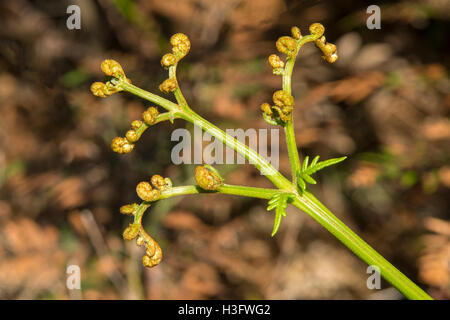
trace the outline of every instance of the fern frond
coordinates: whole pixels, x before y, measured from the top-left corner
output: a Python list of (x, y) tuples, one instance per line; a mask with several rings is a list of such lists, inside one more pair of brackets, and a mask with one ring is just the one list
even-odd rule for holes
[(281, 192), (276, 194), (269, 200), (268, 204), (267, 211), (273, 210), (275, 207), (275, 217), (273, 230), (271, 236), (273, 237), (277, 232), (281, 223), (281, 221), (282, 217), (286, 216), (286, 214), (285, 210), (287, 207), (287, 203), (290, 198), (294, 196), (292, 193), (287, 193)]
[(309, 165), (309, 156), (306, 156), (303, 162), (301, 169), (297, 173), (297, 184), (301, 191), (306, 190), (306, 183), (312, 184), (316, 184), (318, 182), (310, 176), (318, 171), (323, 169), (326, 167), (339, 163), (343, 161), (347, 158), (346, 156), (338, 158), (334, 158), (319, 162), (319, 156), (316, 156)]

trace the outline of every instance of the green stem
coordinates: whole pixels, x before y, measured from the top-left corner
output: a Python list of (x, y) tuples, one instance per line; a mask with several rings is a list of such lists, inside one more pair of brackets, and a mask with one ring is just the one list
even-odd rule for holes
[(176, 82), (177, 80), (177, 87), (173, 93), (179, 105), (184, 108), (188, 108), (188, 105), (186, 100), (184, 97), (178, 84), (178, 81), (176, 77), (176, 71), (178, 63), (176, 63), (176, 64), (169, 67), (169, 78), (174, 79)]
[(176, 113), (181, 110), (179, 105), (172, 102), (171, 101), (149, 92), (131, 84), (126, 82), (119, 82), (118, 87), (126, 91), (158, 105), (162, 107), (168, 111)]
[(270, 199), (280, 191), (276, 189), (259, 188), (253, 187), (232, 185), (224, 184), (216, 191), (208, 191), (203, 189), (196, 185), (182, 186), (174, 187), (164, 191), (162, 191), (160, 196), (158, 200), (165, 199), (175, 196), (194, 194), (207, 193), (220, 193), (234, 195), (257, 198), (262, 199)]
[(297, 175), (296, 173), (300, 170), (301, 166), (299, 157), (299, 153), (297, 147), (294, 130), (293, 119), (289, 119), (284, 126), (285, 133), (289, 159), (290, 159), (291, 170), (292, 182), (294, 186), (297, 186)]
[(145, 212), (150, 206), (150, 204), (146, 203), (141, 203), (137, 209), (135, 214), (134, 217), (134, 224), (138, 224), (141, 225), (142, 217)]
[[(284, 128), (285, 133), (289, 159), (290, 159), (292, 181), (294, 186), (297, 186), (297, 175), (296, 173), (300, 170), (301, 166), (297, 147), (296, 142), (293, 121), (293, 116), (291, 113), (290, 119), (285, 123)], [(286, 65), (284, 71), (282, 79), (282, 89), (290, 94), (291, 94), (291, 80), (293, 69), (295, 63), (296, 57), (288, 57), (286, 61)]]

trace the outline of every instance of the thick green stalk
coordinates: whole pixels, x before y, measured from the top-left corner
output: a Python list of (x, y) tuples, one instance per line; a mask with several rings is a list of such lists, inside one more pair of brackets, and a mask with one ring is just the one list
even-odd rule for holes
[(291, 204), (300, 209), (308, 214), (323, 226), (353, 252), (369, 265), (373, 265), (379, 267), (382, 276), (408, 298), (414, 300), (432, 300), (432, 298), (390, 263), (334, 215), (317, 199), (310, 192), (306, 191), (300, 196), (296, 196)]

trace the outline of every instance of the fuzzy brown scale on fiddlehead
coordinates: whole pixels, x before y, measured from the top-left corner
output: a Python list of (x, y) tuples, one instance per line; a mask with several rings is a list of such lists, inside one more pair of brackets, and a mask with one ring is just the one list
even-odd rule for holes
[(325, 60), (330, 63), (334, 63), (338, 58), (337, 51), (337, 49), (335, 45), (331, 43), (327, 43), (326, 40), (325, 36), (322, 36), (322, 37), (318, 39), (315, 41), (315, 45), (321, 50), (324, 55), (321, 57)]
[(172, 187), (172, 183), (170, 179), (168, 178), (163, 178), (162, 176), (158, 175), (154, 175), (151, 179), (151, 184), (157, 189), (163, 191), (168, 189)]
[(150, 126), (154, 124), (155, 124), (157, 116), (159, 115), (159, 111), (154, 107), (150, 107), (145, 111), (143, 112), (142, 117), (145, 123)]
[(284, 73), (284, 68), (285, 64), (284, 63), (278, 55), (274, 54), (273, 54), (269, 56), (268, 60), (269, 64), (273, 69), (273, 74), (279, 75), (283, 75)]
[(120, 213), (127, 215), (134, 215), (138, 207), (139, 206), (135, 203), (130, 204), (124, 205), (120, 207)]
[(125, 154), (129, 153), (133, 150), (134, 146), (134, 144), (130, 144), (127, 140), (126, 138), (121, 137), (117, 137), (115, 138), (114, 138), (111, 144), (111, 147), (114, 152), (121, 154)]
[(144, 230), (142, 225), (139, 231), (139, 235), (136, 240), (136, 244), (139, 246), (145, 245), (146, 249), (145, 254), (142, 259), (143, 266), (149, 268), (153, 267), (157, 265), (161, 262), (162, 258), (162, 250), (159, 244)]
[(319, 23), (313, 23), (309, 28), (310, 33), (316, 37), (318, 37), (322, 36), (325, 31), (325, 29), (323, 25)]
[(197, 183), (201, 188), (205, 190), (214, 191), (220, 188), (220, 187), (223, 183), (223, 179), (215, 172), (208, 168), (204, 166), (197, 166), (195, 169), (195, 179)]
[(135, 130), (136, 130), (140, 128), (142, 126), (143, 122), (144, 121), (138, 120), (134, 120), (133, 122), (132, 120), (131, 127)]
[(160, 91), (167, 94), (176, 90), (178, 87), (177, 81), (174, 79), (170, 78), (165, 80), (160, 84), (159, 89)]
[(121, 65), (116, 61), (112, 59), (107, 59), (101, 62), (101, 69), (106, 75), (111, 76), (117, 78), (121, 77), (125, 77), (125, 74)]
[(131, 80), (127, 78), (121, 66), (117, 61), (111, 59), (107, 59), (101, 62), (101, 69), (105, 74), (109, 76), (114, 77), (114, 79), (105, 83), (99, 82), (95, 82), (91, 85), (90, 89), (92, 93), (96, 96), (100, 97), (105, 98), (115, 93), (124, 90), (120, 87), (120, 83), (131, 83)]
[(181, 33), (176, 33), (178, 34), (174, 34), (170, 39), (170, 42), (172, 46), (172, 50), (173, 54), (178, 58), (176, 59), (180, 59), (187, 55), (190, 49), (191, 45), (189, 39), (185, 34)]
[(278, 90), (273, 94), (273, 98), (274, 106), (271, 106), (267, 103), (263, 103), (261, 106), (265, 120), (272, 124), (278, 124), (281, 120), (281, 122), (285, 122), (291, 119), (292, 113), (294, 106), (294, 98), (286, 91), (282, 90)]
[(296, 26), (293, 26), (291, 29), (291, 33), (294, 39), (298, 40), (302, 37), (300, 29)]
[(156, 188), (159, 190), (161, 190), (165, 188), (166, 183), (163, 177), (159, 175), (153, 175), (151, 179), (151, 184)]
[(137, 194), (142, 200), (147, 201), (154, 201), (158, 199), (160, 195), (160, 191), (156, 189), (153, 189), (150, 183), (146, 181), (141, 181), (136, 187), (136, 192)]
[(109, 83), (98, 82), (94, 82), (91, 86), (90, 89), (93, 94), (98, 97), (105, 98), (117, 92), (118, 92), (122, 90), (114, 86)]
[(150, 182), (144, 181), (141, 182), (137, 185), (136, 190), (137, 193), (140, 198), (145, 201), (155, 201), (159, 199), (161, 192), (172, 188), (172, 181), (168, 178), (164, 178), (160, 175), (152, 175)]
[(171, 53), (166, 53), (161, 59), (161, 65), (166, 68), (171, 67), (169, 66), (175, 65), (178, 61), (178, 60), (175, 55)]
[(127, 131), (125, 136), (127, 140), (130, 144), (134, 144), (135, 143), (139, 140), (140, 136), (137, 134), (136, 130), (132, 129)]
[(291, 58), (296, 56), (298, 50), (296, 41), (294, 38), (287, 36), (283, 36), (278, 39), (276, 43), (277, 50), (285, 54), (289, 57)]
[(294, 100), (293, 96), (286, 91), (284, 90), (277, 90), (273, 95), (273, 101), (275, 105), (281, 108), (283, 108), (289, 106), (294, 106)]
[(144, 267), (148, 267), (149, 268), (153, 267), (157, 265), (161, 262), (162, 258), (162, 251), (158, 243), (156, 242), (155, 241), (156, 250), (155, 248), (155, 253), (152, 255), (151, 256), (147, 254), (143, 256), (142, 262)]
[(126, 240), (131, 240), (137, 237), (138, 233), (139, 235), (140, 224), (136, 223), (132, 223), (124, 230), (123, 234), (123, 238)]
[(145, 244), (145, 240), (142, 236), (138, 236), (136, 239), (136, 244), (137, 246), (141, 246)]
[(273, 112), (270, 105), (268, 103), (264, 103), (260, 105), (262, 106), (260, 107), (262, 112), (269, 116), (272, 116), (273, 114)]
[(279, 56), (275, 54), (271, 54), (268, 59), (268, 61), (271, 67), (275, 69), (279, 68), (283, 68), (284, 67), (284, 63)]

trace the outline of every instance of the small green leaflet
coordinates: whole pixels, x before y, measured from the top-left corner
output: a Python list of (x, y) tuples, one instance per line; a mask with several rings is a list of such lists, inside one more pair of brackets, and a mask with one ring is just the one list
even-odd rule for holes
[(292, 193), (285, 193), (281, 192), (276, 194), (269, 200), (268, 204), (267, 211), (273, 210), (276, 207), (274, 225), (273, 230), (271, 235), (272, 237), (275, 235), (279, 228), (281, 221), (282, 217), (287, 215), (286, 214), (285, 209), (287, 208), (287, 204), (288, 200), (294, 196)]
[(170, 111), (169, 114), (169, 120), (172, 125), (174, 122), (175, 116), (174, 112)]
[(318, 163), (319, 157), (317, 155), (309, 165), (309, 156), (306, 156), (304, 160), (303, 164), (301, 168), (297, 173), (297, 183), (301, 191), (304, 191), (306, 188), (306, 183), (313, 184), (317, 184), (316, 180), (311, 177), (310, 175), (324, 168), (338, 163), (343, 161), (347, 158), (346, 156), (338, 158), (334, 158), (319, 162)]
[(270, 118), (271, 117), (266, 114), (266, 113), (262, 113), (263, 117), (263, 118), (265, 121), (266, 122), (271, 125), (278, 125), (278, 123), (274, 120)]

